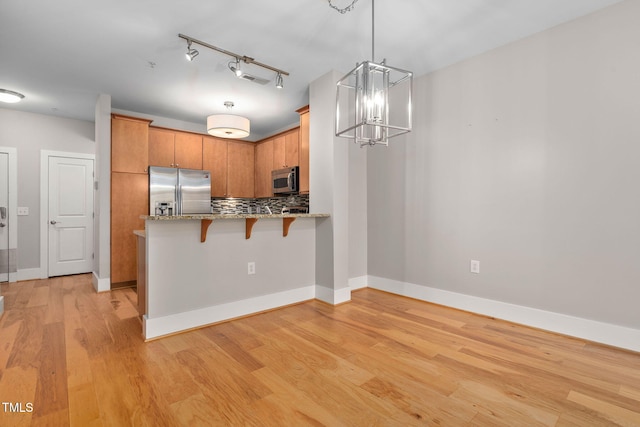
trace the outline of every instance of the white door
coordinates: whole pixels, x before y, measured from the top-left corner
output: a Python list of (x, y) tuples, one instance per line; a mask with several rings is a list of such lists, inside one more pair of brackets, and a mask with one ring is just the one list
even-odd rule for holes
[(93, 178), (94, 164), (92, 159), (58, 157), (50, 156), (49, 160), (48, 199), (48, 225), (49, 230), (48, 249), (48, 277), (54, 276), (83, 273), (92, 271), (93, 267)]
[(8, 202), (9, 198), (8, 175), (8, 153), (0, 153), (0, 282), (6, 282), (9, 278), (10, 265), (9, 260), (9, 230), (8, 213), (9, 209)]

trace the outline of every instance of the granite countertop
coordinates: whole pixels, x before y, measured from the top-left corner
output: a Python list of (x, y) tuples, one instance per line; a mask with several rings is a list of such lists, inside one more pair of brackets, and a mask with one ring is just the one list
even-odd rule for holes
[(268, 218), (322, 218), (328, 217), (331, 215), (321, 213), (317, 214), (313, 213), (308, 213), (304, 214), (198, 214), (174, 216), (156, 216), (144, 215), (140, 216), (141, 219), (148, 220), (174, 221), (179, 220), (206, 220), (229, 219), (240, 219), (255, 218), (257, 219)]

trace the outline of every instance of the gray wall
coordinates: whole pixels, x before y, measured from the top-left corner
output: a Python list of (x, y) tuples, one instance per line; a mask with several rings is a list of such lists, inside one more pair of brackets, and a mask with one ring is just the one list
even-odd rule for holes
[(18, 206), (29, 208), (29, 216), (18, 216), (18, 270), (36, 268), (40, 266), (40, 150), (62, 151), (93, 154), (95, 149), (94, 140), (94, 124), (90, 122), (4, 109), (0, 109), (0, 146), (16, 147), (18, 163)]
[[(368, 152), (368, 271), (370, 275), (636, 328), (640, 325), (640, 190), (640, 125), (640, 57), (638, 53), (640, 2), (627, 1), (428, 75), (416, 80), (413, 133), (391, 140), (390, 148)], [(481, 261), (480, 275), (468, 273), (471, 258)]]

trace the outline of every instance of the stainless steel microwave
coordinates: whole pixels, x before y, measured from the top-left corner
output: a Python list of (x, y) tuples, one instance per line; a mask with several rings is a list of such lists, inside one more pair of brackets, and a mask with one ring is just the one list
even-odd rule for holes
[(272, 171), (272, 188), (274, 195), (289, 194), (294, 194), (299, 192), (299, 166), (285, 168)]

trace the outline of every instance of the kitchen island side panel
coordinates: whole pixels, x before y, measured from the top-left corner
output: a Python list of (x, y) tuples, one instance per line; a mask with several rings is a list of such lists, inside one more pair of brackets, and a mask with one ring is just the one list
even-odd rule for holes
[[(197, 220), (171, 221), (146, 221), (147, 251), (147, 316), (149, 320), (276, 294), (285, 294), (289, 291), (315, 286), (315, 218), (298, 218), (292, 225), (287, 237), (282, 237), (282, 220), (261, 219), (254, 225), (251, 239), (245, 239), (245, 221), (240, 219), (214, 220), (209, 228), (206, 241), (200, 242), (201, 222)], [(255, 262), (255, 275), (248, 275), (248, 262)]]

